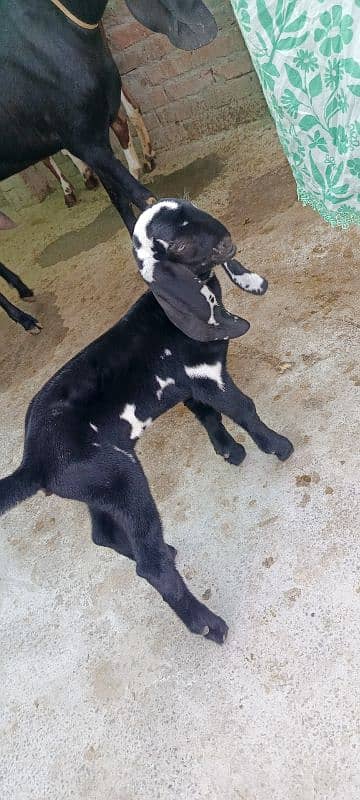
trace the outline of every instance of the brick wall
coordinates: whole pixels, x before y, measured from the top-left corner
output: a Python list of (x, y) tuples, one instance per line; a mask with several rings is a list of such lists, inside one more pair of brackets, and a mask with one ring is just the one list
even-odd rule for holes
[(171, 149), (175, 145), (197, 139), (208, 133), (214, 133), (254, 119), (265, 111), (265, 102), (229, 0), (208, 0), (207, 4), (215, 15), (219, 30), (218, 36), (211, 44), (190, 53), (175, 49), (164, 36), (149, 32), (131, 16), (123, 0), (110, 0), (105, 17), (105, 25), (111, 48), (125, 85), (139, 102), (156, 149), (161, 150)]

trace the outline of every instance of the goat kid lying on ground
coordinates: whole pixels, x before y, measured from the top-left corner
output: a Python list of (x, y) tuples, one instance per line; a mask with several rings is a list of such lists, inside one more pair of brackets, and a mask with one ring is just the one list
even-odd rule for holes
[(179, 402), (183, 402), (206, 429), (215, 450), (232, 464), (239, 465), (245, 457), (245, 449), (233, 439), (223, 426), (221, 416), (225, 414), (245, 429), (260, 449), (285, 461), (294, 449), (289, 440), (268, 428), (259, 418), (253, 402), (236, 387), (226, 369), (228, 338), (242, 336), (249, 328), (248, 322), (227, 312), (222, 304), (220, 284), (212, 272), (213, 265), (222, 264), (233, 281), (243, 289), (261, 294), (266, 290), (267, 283), (257, 275), (247, 272), (233, 257), (235, 250), (228, 232), (221, 223), (184, 201), (164, 200), (140, 214), (133, 236), (134, 252), (141, 273), (150, 288), (115, 326), (73, 358), (40, 390), (31, 403), (26, 416), (24, 453), (21, 467), (0, 482), (0, 514), (41, 490), (88, 504), (94, 541), (136, 561), (136, 572), (152, 585), (191, 631), (222, 644), (227, 634), (227, 624), (191, 594), (175, 566), (176, 550), (164, 542), (160, 517), (135, 450), (137, 440), (155, 419)]

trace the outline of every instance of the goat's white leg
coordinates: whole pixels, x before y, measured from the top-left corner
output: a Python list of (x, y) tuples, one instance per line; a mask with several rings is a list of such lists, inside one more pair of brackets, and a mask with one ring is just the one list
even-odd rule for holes
[(142, 170), (141, 164), (137, 155), (130, 132), (127, 120), (124, 114), (120, 110), (111, 127), (123, 150), (128, 166), (129, 171), (132, 176), (138, 180), (139, 180)]
[(127, 91), (122, 86), (121, 95), (121, 102), (130, 121), (135, 128), (138, 134), (144, 158), (144, 167), (146, 171), (152, 171), (155, 166), (155, 153), (150, 138), (149, 134), (145, 125), (141, 111), (139, 107), (131, 97)]
[(79, 171), (83, 178), (86, 188), (90, 190), (96, 188), (98, 185), (98, 180), (96, 176), (89, 166), (84, 162), (80, 159), (72, 154), (68, 150), (63, 150), (61, 151), (63, 155), (69, 157)]
[(70, 182), (65, 178), (60, 169), (52, 157), (50, 157), (43, 160), (44, 164), (54, 176), (60, 184), (62, 188), (66, 205), (70, 207), (74, 206), (77, 202), (74, 188)]

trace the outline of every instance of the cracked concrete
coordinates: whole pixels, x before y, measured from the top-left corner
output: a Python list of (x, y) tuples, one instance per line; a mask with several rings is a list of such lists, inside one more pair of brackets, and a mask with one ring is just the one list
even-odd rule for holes
[[(230, 227), (244, 264), (269, 278), (270, 288), (263, 299), (245, 295), (224, 279), (227, 306), (251, 320), (250, 333), (231, 344), (229, 363), (235, 381), (255, 400), (263, 420), (291, 438), (297, 449), (285, 465), (257, 451), (244, 432), (228, 427), (249, 452), (241, 468), (231, 467), (214, 454), (204, 432), (182, 406), (160, 419), (143, 438), (138, 450), (162, 516), (167, 541), (177, 546), (179, 567), (193, 591), (226, 619), (231, 631), (223, 648), (191, 636), (150, 587), (134, 575), (133, 564), (90, 543), (88, 516), (83, 506), (39, 494), (1, 519), (1, 796), (15, 800), (189, 800), (359, 800), (360, 652), (359, 492), (359, 231), (334, 230), (296, 202), (294, 184), (268, 119), (180, 150), (172, 163), (160, 164), (158, 172), (177, 175), (172, 194), (188, 191), (197, 204), (215, 213)], [(0, 475), (10, 472), (20, 461), (25, 409), (33, 394), (65, 360), (118, 319), (144, 288), (132, 261), (129, 242), (103, 192), (83, 192), (78, 208), (66, 210), (58, 193), (19, 216), (19, 228), (1, 235), (1, 258), (35, 288), (37, 300), (30, 309), (45, 325), (41, 336), (33, 339), (1, 315), (1, 384)], [(199, 158), (215, 159), (216, 168), (204, 182)], [(156, 189), (167, 195), (171, 177), (156, 177)], [(202, 183), (196, 185), (197, 163)]]

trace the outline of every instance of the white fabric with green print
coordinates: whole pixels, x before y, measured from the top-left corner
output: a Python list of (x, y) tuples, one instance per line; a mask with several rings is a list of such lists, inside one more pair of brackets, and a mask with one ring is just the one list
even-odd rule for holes
[(313, 207), (331, 224), (346, 227), (354, 223), (360, 224), (360, 0), (345, 0), (340, 4), (325, 3), (320, 0), (236, 0), (231, 0), (233, 7), (262, 86), (283, 147), (295, 177), (300, 201)]

